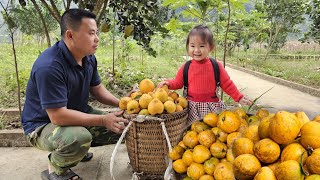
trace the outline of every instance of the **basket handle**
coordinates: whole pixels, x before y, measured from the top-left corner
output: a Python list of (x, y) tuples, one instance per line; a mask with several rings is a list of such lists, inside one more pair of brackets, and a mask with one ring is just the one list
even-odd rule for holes
[[(116, 154), (121, 143), (127, 132), (134, 121), (141, 123), (142, 122), (146, 120), (155, 120), (159, 121), (164, 124), (163, 119), (155, 117), (143, 115), (137, 115), (136, 117), (132, 119), (123, 131), (118, 141), (117, 142), (115, 147), (112, 153), (111, 159), (110, 162), (110, 175), (113, 180), (115, 180), (114, 176), (113, 175), (113, 170), (114, 162), (116, 155)], [(166, 136), (168, 136), (166, 130), (165, 131)], [(171, 149), (171, 146), (168, 147)], [(170, 145), (170, 140), (169, 143)], [(164, 127), (165, 129), (165, 126)]]

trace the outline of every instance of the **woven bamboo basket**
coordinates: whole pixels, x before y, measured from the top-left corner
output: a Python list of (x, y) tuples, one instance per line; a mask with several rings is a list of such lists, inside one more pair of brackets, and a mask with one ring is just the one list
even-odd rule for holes
[[(141, 179), (162, 179), (165, 171), (168, 165), (168, 147), (165, 136), (162, 129), (160, 122), (156, 120), (146, 120), (142, 122), (133, 122), (132, 126), (129, 129), (125, 137), (128, 154), (133, 171), (137, 173), (141, 173)], [(186, 128), (187, 124), (188, 111), (189, 110), (185, 109), (180, 112), (176, 112), (172, 114), (163, 114), (155, 116), (161, 118), (165, 124), (166, 129), (172, 146), (176, 145), (181, 139)], [(124, 114), (124, 117), (130, 120), (132, 118), (132, 115)]]

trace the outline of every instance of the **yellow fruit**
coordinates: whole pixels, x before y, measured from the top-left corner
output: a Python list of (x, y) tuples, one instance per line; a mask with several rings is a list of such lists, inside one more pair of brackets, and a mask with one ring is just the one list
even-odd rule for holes
[(236, 140), (238, 138), (240, 138), (242, 136), (240, 132), (235, 132), (228, 134), (227, 139), (227, 146), (230, 147), (231, 147), (235, 139)]
[(208, 125), (203, 122), (198, 121), (194, 121), (196, 122), (193, 122), (191, 126), (191, 130), (196, 131), (198, 133), (199, 133), (210, 128)]
[(281, 162), (280, 158), (275, 162), (273, 163), (268, 165), (268, 166), (275, 174), (275, 170), (276, 170), (278, 166)]
[(267, 117), (262, 118), (262, 119), (259, 124), (258, 128), (258, 132), (260, 139), (269, 138), (269, 128), (270, 122), (272, 117), (269, 116)]
[(182, 140), (177, 144), (180, 146), (185, 149), (187, 149), (187, 148), (184, 144)]
[(310, 146), (314, 149), (320, 148), (320, 123), (319, 123), (315, 121), (311, 121), (304, 124), (301, 129), (301, 143), (305, 148), (309, 148), (307, 147)]
[(210, 175), (206, 174), (202, 176), (201, 176), (199, 180), (214, 180), (214, 177)]
[(187, 170), (188, 166), (181, 160), (183, 159), (179, 159), (175, 161), (174, 161), (172, 165), (173, 168), (177, 173), (182, 174), (187, 172)]
[(134, 30), (134, 26), (132, 25), (126, 25), (124, 29), (124, 37), (126, 38), (132, 35)]
[(254, 154), (261, 162), (268, 163), (272, 163), (276, 161), (279, 157), (280, 155), (280, 149), (279, 145), (272, 140), (267, 138), (262, 140), (261, 140), (254, 145)]
[(165, 103), (166, 102), (168, 98), (168, 94), (167, 93), (164, 89), (160, 88), (159, 89), (158, 88), (154, 94), (154, 98), (155, 98), (159, 99), (162, 103)]
[(168, 95), (170, 97), (174, 100), (176, 100), (179, 96), (179, 94), (177, 92), (173, 91), (171, 92), (169, 92)]
[(282, 180), (294, 180), (292, 179), (303, 180), (304, 178), (304, 176), (301, 170), (300, 164), (296, 161), (292, 160), (287, 160), (289, 161), (285, 161), (279, 164), (275, 170), (275, 174), (277, 179)]
[(239, 107), (237, 107), (233, 112), (241, 119), (247, 120), (245, 119), (247, 119), (247, 115), (244, 109), (243, 109)]
[(270, 122), (269, 128), (269, 132), (271, 139), (272, 139), (279, 144), (288, 144), (294, 141), (294, 140), (298, 135), (300, 131), (300, 123), (295, 115), (291, 113), (284, 111), (278, 111), (274, 116)]
[(258, 116), (253, 115), (249, 117), (248, 117), (247, 121), (249, 125), (249, 126), (255, 124), (259, 124), (260, 122), (259, 123), (260, 119)]
[[(306, 161), (306, 165), (309, 172), (313, 174), (319, 174), (320, 176), (320, 155), (315, 153), (315, 151), (311, 154), (312, 155), (308, 157)], [(319, 147), (318, 149), (320, 150)]]
[(139, 113), (140, 109), (138, 101), (134, 100), (132, 100), (128, 102), (127, 105), (127, 110), (128, 114), (135, 114)]
[(122, 97), (119, 101), (119, 108), (123, 110), (127, 110), (127, 103), (132, 100), (130, 97)]
[(168, 114), (171, 114), (175, 112), (176, 110), (176, 104), (174, 102), (170, 101), (166, 101), (164, 104), (164, 108)]
[(230, 147), (227, 151), (226, 158), (228, 162), (233, 163), (235, 158), (234, 154), (231, 148)]
[(302, 159), (302, 162), (304, 165), (308, 156), (307, 152), (304, 148), (303, 146), (298, 143), (293, 143), (288, 145), (282, 150), (281, 157), (281, 162), (283, 162), (289, 160), (294, 160), (298, 162), (299, 164)]
[(237, 132), (244, 133), (248, 126), (248, 124), (246, 120), (242, 119), (241, 118), (241, 123), (239, 128), (238, 128)]
[(160, 114), (164, 111), (164, 106), (162, 102), (156, 98), (155, 98), (149, 103), (148, 108), (148, 110), (151, 115)]
[(193, 162), (193, 153), (191, 149), (189, 149), (185, 151), (182, 157), (183, 162), (188, 166), (190, 166)]
[(212, 156), (218, 158), (225, 158), (227, 151), (228, 148), (227, 148), (226, 144), (225, 144), (221, 142), (217, 142), (213, 143), (210, 147), (210, 151)]
[(234, 174), (233, 171), (233, 165), (229, 162), (222, 162), (220, 163), (216, 166), (216, 168), (214, 174), (214, 178), (217, 180), (235, 180)]
[(139, 104), (142, 109), (146, 109), (147, 108), (149, 103), (150, 103), (153, 98), (148, 94), (143, 94), (139, 99)]
[(309, 176), (307, 176), (306, 175), (305, 180), (320, 180), (320, 175), (318, 174), (313, 174)]
[(137, 114), (142, 115), (149, 115), (149, 113), (147, 109), (141, 109), (139, 113)]
[(183, 109), (182, 106), (181, 106), (177, 104), (176, 107), (176, 112), (180, 112), (184, 110)]
[(187, 175), (193, 179), (194, 180), (199, 180), (201, 176), (203, 176), (205, 173), (204, 168), (202, 164), (194, 163), (193, 163), (188, 167), (187, 171)]
[(202, 145), (198, 145), (194, 147), (193, 152), (193, 156), (192, 154), (193, 160), (194, 162), (199, 163), (203, 163), (211, 157), (211, 155), (210, 150), (206, 147)]
[(254, 143), (258, 142), (260, 139), (258, 131), (258, 125), (250, 125), (245, 131), (243, 134), (243, 137), (250, 139)]
[(239, 138), (234, 141), (232, 148), (233, 152), (235, 156), (236, 157), (242, 154), (254, 154), (253, 149), (254, 144), (250, 139), (242, 137), (243, 138)]
[(254, 180), (277, 180), (274, 173), (269, 167), (266, 166), (261, 168), (260, 169), (257, 173), (254, 178)]
[(207, 148), (211, 148), (210, 147), (215, 141), (215, 136), (211, 130), (210, 129), (206, 129), (208, 130), (203, 131), (198, 134), (198, 140), (200, 144), (206, 146)]
[(211, 127), (215, 127), (217, 126), (218, 116), (216, 113), (210, 113), (206, 114), (203, 118), (203, 122), (204, 122)]
[(190, 148), (194, 148), (195, 146), (199, 144), (198, 139), (197, 137), (198, 133), (194, 131), (188, 131), (184, 137), (183, 138), (183, 142), (186, 146)]
[(261, 119), (268, 116), (269, 114), (268, 110), (264, 109), (260, 109), (256, 112), (256, 116), (260, 119)]
[(176, 146), (175, 145), (169, 153), (169, 157), (172, 161), (173, 160), (181, 159), (183, 155), (184, 151), (184, 150), (181, 146), (177, 145)]
[(211, 159), (205, 161), (204, 164), (204, 168), (205, 172), (209, 175), (212, 175), (213, 177), (216, 166), (219, 164), (219, 159), (214, 157), (209, 158)]
[(300, 123), (300, 128), (306, 123), (310, 121), (310, 120), (306, 114), (304, 113), (306, 112), (299, 111), (294, 114), (297, 116), (297, 117)]
[(174, 100), (170, 97), (168, 97), (167, 101), (170, 101), (174, 102)]
[(315, 121), (320, 122), (320, 115), (318, 115), (314, 117), (312, 121)]
[(167, 94), (169, 93), (169, 89), (167, 85), (163, 85), (161, 88), (165, 90)]
[(134, 92), (130, 95), (131, 99), (139, 99), (141, 97), (142, 93), (139, 91), (135, 91), (137, 92)]
[(227, 133), (231, 133), (236, 131), (240, 126), (241, 122), (237, 115), (231, 111), (226, 110), (219, 114), (217, 123), (217, 127), (218, 127), (223, 131)]
[(227, 139), (228, 133), (227, 133), (223, 131), (219, 128), (217, 127), (215, 127), (210, 130), (215, 134), (216, 140), (216, 141), (223, 142), (227, 142)]
[(154, 91), (155, 86), (153, 82), (149, 79), (143, 79), (139, 84), (139, 88), (142, 93), (148, 93)]
[(253, 179), (254, 177), (261, 167), (261, 165), (259, 161), (254, 155), (250, 154), (243, 154), (237, 157), (236, 158), (233, 163), (235, 176), (238, 179)]
[(188, 102), (187, 99), (181, 96), (175, 99), (175, 103), (180, 105), (182, 108), (186, 108), (188, 106)]
[(101, 32), (104, 32), (105, 33), (109, 31), (110, 27), (110, 25), (105, 21), (101, 23), (103, 24), (100, 25), (99, 31)]

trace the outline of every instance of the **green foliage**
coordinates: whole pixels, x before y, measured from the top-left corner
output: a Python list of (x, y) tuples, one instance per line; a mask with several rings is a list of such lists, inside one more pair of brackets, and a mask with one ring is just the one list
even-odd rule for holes
[(276, 1), (272, 0), (266, 0), (262, 1), (258, 1), (254, 4), (257, 11), (264, 14), (266, 19), (270, 22), (269, 28), (265, 33), (269, 34), (268, 43), (274, 51), (280, 50), (278, 49), (283, 46), (286, 40), (288, 33), (295, 33), (300, 31), (296, 27), (296, 25), (301, 23), (305, 20), (304, 15), (308, 6), (308, 2), (300, 0), (289, 0), (291, 1), (283, 0)]
[[(24, 33), (28, 35), (44, 35), (45, 31), (43, 25), (42, 25), (40, 17), (34, 6), (30, 5), (28, 5), (32, 3), (29, 3), (29, 4), (22, 8), (23, 7), (17, 7), (12, 9), (12, 13), (14, 21), (16, 22), (19, 29)], [(45, 8), (42, 8), (43, 15), (46, 23), (47, 28), (49, 32), (53, 31), (57, 29), (59, 24), (58, 24), (50, 14)]]
[(320, 43), (320, 15), (319, 17), (320, 11), (320, 0), (313, 0), (310, 2), (310, 6), (308, 6), (307, 11), (307, 13), (312, 21), (309, 31), (305, 33), (303, 38), (301, 40), (302, 42), (314, 40), (315, 42)]

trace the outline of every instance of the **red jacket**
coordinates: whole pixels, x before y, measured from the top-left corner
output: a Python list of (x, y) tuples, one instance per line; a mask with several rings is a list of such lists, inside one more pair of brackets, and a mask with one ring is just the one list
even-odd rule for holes
[[(192, 60), (189, 68), (188, 75), (188, 99), (197, 102), (216, 102), (220, 99), (216, 98), (212, 98), (215, 94), (216, 85), (214, 77), (214, 70), (209, 58), (207, 58), (201, 61)], [(233, 98), (237, 103), (244, 96), (241, 94), (233, 82), (230, 78), (224, 67), (222, 63), (218, 61), (220, 72), (220, 85), (223, 91)], [(183, 74), (184, 64), (180, 68), (177, 73), (175, 79), (167, 80), (170, 84), (169, 89), (175, 90), (183, 88)]]

